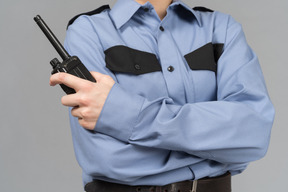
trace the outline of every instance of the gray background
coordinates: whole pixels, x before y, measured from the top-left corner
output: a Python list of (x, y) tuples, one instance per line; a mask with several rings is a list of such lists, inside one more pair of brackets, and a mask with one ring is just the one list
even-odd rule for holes
[[(48, 83), (51, 69), (49, 61), (58, 55), (33, 21), (33, 17), (37, 14), (41, 15), (57, 35), (62, 43), (65, 36), (65, 27), (68, 20), (75, 15), (82, 12), (89, 11), (103, 4), (113, 5), (116, 1), (68, 0), (0, 0), (0, 57), (1, 61), (0, 78), (0, 119), (0, 192), (7, 192), (42, 192), (61, 191), (78, 192), (82, 191), (81, 171), (75, 159), (72, 144), (67, 112), (67, 108), (61, 106), (60, 99), (63, 94), (59, 87), (51, 88)], [(287, 100), (288, 96), (286, 74), (288, 68), (286, 63), (288, 39), (288, 0), (282, 0), (237, 0), (189, 0), (184, 1), (192, 6), (201, 5), (230, 14), (243, 25), (248, 41), (259, 57), (271, 97), (276, 109), (276, 117), (272, 133), (271, 144), (267, 156), (259, 161), (252, 163), (244, 173), (233, 178), (233, 192), (239, 192), (288, 192), (287, 174), (288, 170), (287, 133)]]

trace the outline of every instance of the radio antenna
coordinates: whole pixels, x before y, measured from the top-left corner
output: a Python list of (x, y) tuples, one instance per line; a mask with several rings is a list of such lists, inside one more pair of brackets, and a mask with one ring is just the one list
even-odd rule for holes
[(34, 17), (35, 22), (36, 22), (46, 36), (50, 42), (54, 47), (58, 53), (64, 61), (70, 58), (71, 57), (67, 52), (59, 41), (40, 16), (41, 15), (36, 15), (38, 16)]

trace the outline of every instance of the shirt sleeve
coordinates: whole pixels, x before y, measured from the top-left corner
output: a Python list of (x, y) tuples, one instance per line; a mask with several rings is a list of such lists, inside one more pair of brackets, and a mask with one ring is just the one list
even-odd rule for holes
[(95, 131), (115, 138), (133, 145), (164, 149), (176, 151), (180, 151), (206, 159), (213, 160), (224, 164), (245, 163), (256, 160), (264, 156), (267, 150), (269, 142), (271, 129), (274, 117), (274, 109), (268, 95), (263, 76), (257, 57), (247, 44), (241, 25), (230, 18), (228, 26), (223, 54), (218, 61), (217, 78), (217, 100), (198, 103), (188, 103), (181, 106), (175, 104), (171, 98), (160, 98), (154, 101), (150, 101), (139, 95), (132, 94), (128, 92), (119, 84), (115, 84), (110, 93), (107, 99), (96, 126)]
[(70, 55), (75, 55), (79, 58), (89, 71), (94, 71), (111, 76), (115, 81), (117, 81), (116, 77), (110, 70), (106, 68), (105, 57), (101, 42), (91, 23), (94, 23), (89, 17), (84, 15), (77, 18), (72, 25), (71, 24), (67, 30), (65, 39), (64, 46)]

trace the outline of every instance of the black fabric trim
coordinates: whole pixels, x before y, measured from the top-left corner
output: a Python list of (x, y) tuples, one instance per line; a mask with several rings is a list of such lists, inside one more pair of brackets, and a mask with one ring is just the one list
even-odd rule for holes
[(92, 11), (87, 12), (79, 14), (75, 16), (68, 22), (67, 28), (68, 30), (68, 28), (72, 23), (73, 25), (73, 23), (79, 16), (86, 15), (90, 16), (96, 14), (98, 14), (107, 9), (110, 9), (110, 6), (108, 5), (104, 5)]
[(208, 8), (200, 6), (196, 6), (198, 7), (194, 7), (193, 10), (197, 11), (206, 12), (213, 12), (215, 11)]
[(215, 62), (217, 63), (223, 52), (224, 44), (220, 43), (216, 44), (213, 44), (214, 56)]
[(222, 53), (223, 48), (223, 44), (215, 44), (209, 43), (192, 52), (184, 56), (189, 66), (192, 70), (208, 70), (212, 71), (216, 73), (217, 71), (217, 62), (220, 57)]
[(161, 66), (155, 54), (150, 53), (141, 51), (124, 46), (120, 45), (118, 45), (110, 48), (104, 51), (105, 55), (106, 67), (111, 70), (111, 71), (116, 72), (128, 73), (137, 75), (154, 72), (159, 71), (161, 71)]

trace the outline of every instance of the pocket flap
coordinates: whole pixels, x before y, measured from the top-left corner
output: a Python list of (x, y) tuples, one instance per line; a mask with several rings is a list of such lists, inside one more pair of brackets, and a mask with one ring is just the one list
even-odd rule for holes
[(223, 44), (215, 44), (209, 43), (192, 52), (184, 56), (189, 66), (192, 70), (210, 70), (215, 72), (216, 74), (217, 68), (217, 62), (220, 57), (222, 53), (223, 48)]
[(118, 46), (114, 46), (104, 51), (105, 55), (106, 67), (109, 69), (114, 72), (127, 73), (138, 75), (157, 71), (161, 71), (161, 66), (157, 58), (154, 54), (133, 49), (125, 46), (120, 45)]

